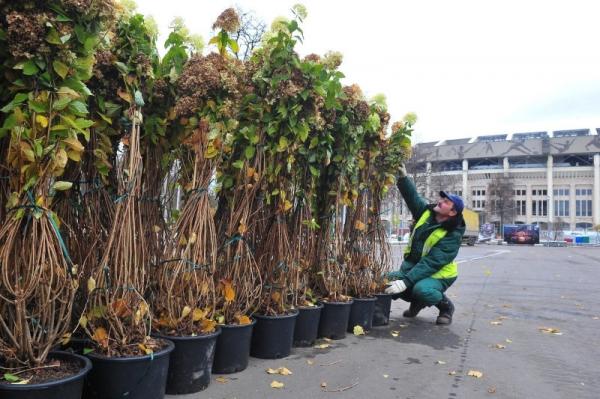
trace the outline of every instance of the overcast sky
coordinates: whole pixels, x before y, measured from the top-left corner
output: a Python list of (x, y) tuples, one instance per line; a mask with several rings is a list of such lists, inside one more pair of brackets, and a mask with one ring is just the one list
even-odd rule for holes
[[(393, 121), (399, 119), (407, 112), (415, 112), (419, 119), (415, 129), (415, 141), (431, 141), (480, 135), (579, 128), (600, 128), (600, 48), (598, 38), (600, 4), (595, 1), (533, 1), (399, 0), (344, 1), (340, 0), (303, 0), (309, 14), (303, 25), (305, 42), (297, 48), (300, 54), (316, 53), (323, 54), (329, 50), (342, 51), (345, 60), (340, 68), (346, 76), (344, 84), (358, 83), (367, 96), (384, 92)], [(230, 6), (251, 10), (268, 24), (277, 16), (291, 17), (290, 9), (299, 0), (242, 0), (232, 1), (210, 0), (137, 0), (139, 12), (156, 18), (161, 32), (161, 47), (171, 19), (182, 16), (191, 32), (201, 34), (207, 43), (212, 35), (211, 26), (221, 11)]]

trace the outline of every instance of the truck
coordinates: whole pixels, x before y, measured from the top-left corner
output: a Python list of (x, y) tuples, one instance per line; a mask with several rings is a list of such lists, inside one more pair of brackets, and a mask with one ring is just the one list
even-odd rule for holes
[(466, 228), (463, 238), (462, 242), (468, 244), (466, 245), (473, 246), (477, 242), (479, 235), (479, 214), (472, 210), (465, 208), (462, 213), (463, 213), (463, 218), (465, 222)]

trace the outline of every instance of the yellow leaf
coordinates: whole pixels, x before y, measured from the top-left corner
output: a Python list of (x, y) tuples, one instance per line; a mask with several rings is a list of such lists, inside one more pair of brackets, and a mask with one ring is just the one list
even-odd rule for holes
[(477, 378), (481, 378), (483, 377), (483, 373), (479, 371), (475, 370), (469, 370), (467, 374), (469, 376), (471, 376)]
[(399, 335), (399, 331), (391, 331), (391, 335), (394, 337), (398, 337)]
[(94, 332), (92, 339), (103, 347), (105, 348), (108, 347), (108, 335), (106, 330), (102, 327), (98, 327)]
[(355, 229), (359, 230), (360, 231), (364, 231), (366, 230), (366, 226), (362, 221), (358, 220), (355, 223)]
[(251, 320), (248, 316), (244, 315), (241, 315), (236, 317), (237, 321), (238, 319), (238, 324), (242, 325), (246, 325), (251, 324)]
[(79, 323), (78, 323), (82, 328), (86, 328), (88, 321), (88, 319), (86, 315), (82, 315), (79, 320)]
[(284, 387), (284, 384), (280, 382), (273, 380), (270, 385), (271, 387), (276, 389), (280, 389)]
[(286, 376), (289, 375), (293, 374), (290, 370), (284, 367), (280, 367), (276, 369), (269, 368), (265, 371), (269, 374), (278, 374)]
[(192, 307), (185, 305), (182, 311), (181, 317), (182, 319), (189, 315), (191, 312), (191, 308)]
[(196, 232), (192, 233), (188, 241), (189, 244), (194, 244), (196, 242), (197, 238), (197, 234), (195, 233)]
[(61, 169), (65, 167), (68, 160), (67, 153), (63, 148), (59, 148), (56, 153), (55, 156), (55, 162), (57, 167)]
[(292, 204), (289, 200), (286, 199), (284, 202), (284, 211), (286, 211), (286, 212), (290, 209), (291, 209), (293, 205)]
[(325, 388), (327, 387), (327, 383), (325, 382), (321, 382), (320, 386), (322, 387), (320, 388)]
[(247, 227), (243, 222), (239, 225), (238, 229), (238, 233), (241, 235), (242, 235), (247, 231)]
[(308, 361), (306, 361), (308, 365), (313, 365), (314, 363), (315, 362), (309, 359), (306, 360)]
[(96, 282), (94, 278), (92, 277), (90, 277), (87, 282), (87, 285), (88, 293), (91, 293), (96, 287)]
[(353, 331), (354, 335), (358, 336), (361, 335), (365, 335), (365, 333), (363, 327), (359, 325), (355, 325), (353, 329)]
[(45, 116), (41, 115), (37, 115), (36, 118), (36, 122), (40, 124), (43, 128), (46, 128), (48, 125), (48, 120)]
[(383, 373), (383, 377), (387, 379), (389, 376), (390, 375), (384, 374)]
[(229, 380), (225, 377), (220, 376), (216, 378), (216, 381), (223, 384), (228, 382)]
[(184, 246), (187, 244), (187, 240), (185, 236), (182, 235), (179, 240), (179, 245)]
[(205, 333), (209, 333), (214, 331), (216, 327), (217, 323), (216, 321), (209, 319), (203, 319), (201, 323), (201, 331)]
[(505, 349), (506, 347), (505, 345), (499, 344), (495, 344), (495, 348), (498, 349)]
[(201, 320), (206, 317), (206, 312), (199, 308), (194, 308), (193, 312), (192, 313), (192, 320), (195, 322)]
[(506, 339), (505, 342), (508, 343), (512, 343), (512, 340), (508, 339)]
[(154, 233), (158, 233), (162, 230), (161, 229), (159, 226), (155, 225), (152, 228)]
[(72, 150), (68, 150), (67, 153), (68, 158), (76, 162), (80, 162), (81, 160), (81, 152), (76, 151)]
[(70, 342), (71, 338), (71, 333), (65, 333), (61, 338), (61, 343), (64, 347), (65, 346)]
[(118, 96), (127, 102), (130, 103), (132, 102), (132, 98), (131, 94), (127, 92), (122, 90), (119, 88), (117, 92)]
[(281, 295), (279, 291), (276, 291), (271, 294), (271, 298), (273, 302), (277, 302), (281, 299)]
[(330, 347), (330, 344), (326, 343), (322, 343), (324, 344), (315, 345), (315, 348), (320, 349), (324, 349)]
[(153, 350), (147, 347), (143, 344), (139, 343), (138, 346), (142, 352), (143, 352), (147, 355), (149, 355), (153, 353)]
[(555, 335), (562, 335), (562, 333), (559, 329), (550, 327), (539, 327), (538, 330), (544, 333), (549, 333)]
[(490, 324), (493, 325), (502, 325), (502, 322), (500, 321), (491, 321)]
[(68, 147), (74, 151), (78, 152), (82, 152), (84, 151), (84, 147), (81, 143), (77, 138), (70, 137), (62, 140), (62, 142), (68, 146)]
[(445, 363), (447, 362), (439, 360), (435, 362), (437, 363), (435, 364), (443, 365), (447, 364)]
[(231, 282), (230, 282), (226, 280), (222, 280), (224, 292), (224, 296), (225, 300), (227, 303), (232, 302), (235, 298), (235, 292), (232, 286)]
[(265, 371), (269, 374), (277, 374), (277, 370), (275, 369), (269, 368)]

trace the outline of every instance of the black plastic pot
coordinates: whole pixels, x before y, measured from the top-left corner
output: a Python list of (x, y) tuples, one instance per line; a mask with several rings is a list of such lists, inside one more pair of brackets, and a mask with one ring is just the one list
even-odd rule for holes
[(295, 322), (298, 315), (298, 310), (294, 310), (294, 312), (288, 315), (276, 316), (253, 315), (258, 320), (253, 330), (250, 356), (265, 359), (277, 359), (286, 357), (290, 354), (293, 342)]
[(58, 380), (37, 384), (18, 385), (10, 384), (0, 384), (0, 398), (5, 399), (80, 399), (83, 391), (84, 379), (92, 367), (90, 360), (82, 356), (65, 352), (58, 351), (56, 352), (51, 352), (48, 357), (49, 360), (60, 360), (64, 359), (75, 360), (79, 363), (81, 367), (79, 372), (72, 376)]
[(308, 347), (313, 345), (317, 338), (320, 317), (323, 306), (323, 304), (318, 304), (317, 306), (311, 307), (302, 307), (298, 309), (299, 313), (295, 323), (293, 346), (298, 347)]
[(376, 299), (373, 315), (373, 319), (372, 326), (384, 326), (389, 324), (389, 320), (390, 312), (391, 308), (392, 294), (375, 294)]
[(249, 360), (252, 332), (257, 320), (252, 320), (252, 324), (242, 325), (221, 325), (221, 334), (217, 337), (216, 349), (212, 368), (212, 372), (216, 374), (229, 374), (238, 372), (247, 368)]
[(323, 302), (324, 306), (322, 310), (321, 315), (318, 332), (318, 336), (336, 340), (345, 338), (351, 309), (353, 301), (351, 300), (346, 302)]
[(354, 298), (350, 313), (348, 321), (347, 330), (349, 332), (353, 332), (353, 328), (358, 325), (362, 327), (364, 331), (370, 330), (372, 326), (372, 321), (375, 303), (377, 299), (374, 296), (369, 298)]
[(167, 347), (151, 355), (119, 358), (115, 357), (107, 357), (93, 352), (87, 355), (92, 362), (93, 368), (85, 380), (84, 399), (115, 399), (119, 398), (130, 399), (164, 399), (169, 363), (169, 357), (174, 348), (174, 344), (167, 340)]
[(171, 395), (195, 393), (205, 389), (209, 386), (211, 378), (211, 373), (215, 351), (217, 338), (222, 331), (218, 327), (215, 332), (208, 334), (197, 336), (166, 336), (155, 333), (155, 336), (163, 339), (167, 339), (173, 342), (175, 347), (170, 356), (166, 390), (166, 393)]

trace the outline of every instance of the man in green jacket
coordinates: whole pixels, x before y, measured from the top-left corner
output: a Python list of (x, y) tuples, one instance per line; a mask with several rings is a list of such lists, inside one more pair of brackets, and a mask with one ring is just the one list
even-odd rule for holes
[(435, 324), (446, 325), (451, 324), (455, 306), (444, 293), (457, 279), (457, 265), (455, 259), (459, 250), (465, 230), (465, 225), (462, 215), (464, 204), (459, 196), (441, 191), (440, 198), (436, 204), (428, 204), (426, 200), (418, 194), (413, 181), (407, 176), (404, 165), (399, 172), (397, 185), (415, 221), (407, 246), (404, 251), (404, 258), (399, 271), (389, 273), (387, 277), (391, 282), (384, 292), (394, 295), (394, 299), (400, 298), (411, 303), (409, 309), (402, 313), (404, 317), (414, 318), (425, 307), (434, 305), (440, 310)]

